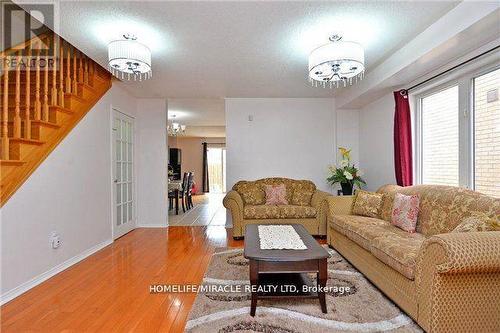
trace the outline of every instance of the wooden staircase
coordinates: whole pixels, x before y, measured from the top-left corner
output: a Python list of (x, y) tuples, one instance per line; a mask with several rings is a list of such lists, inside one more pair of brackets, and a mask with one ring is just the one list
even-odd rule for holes
[[(2, 108), (0, 115), (0, 208), (4, 204), (105, 93), (111, 86), (111, 77), (110, 73), (69, 43), (54, 33), (50, 32), (1, 53), (3, 75), (0, 84), (0, 101)], [(53, 46), (55, 56), (50, 57), (47, 49), (42, 45)], [(52, 60), (55, 66), (47, 66)], [(25, 53), (21, 54), (21, 48)]]

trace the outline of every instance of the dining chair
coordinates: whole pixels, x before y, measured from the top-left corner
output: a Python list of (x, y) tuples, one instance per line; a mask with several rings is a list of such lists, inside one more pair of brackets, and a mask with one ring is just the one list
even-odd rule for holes
[(189, 172), (184, 172), (183, 176), (182, 187), (181, 191), (180, 191), (179, 195), (181, 199), (182, 207), (184, 214), (188, 208), (187, 199), (188, 186)]
[(192, 197), (193, 184), (194, 176), (194, 172), (190, 171), (188, 177), (188, 183), (186, 197), (187, 195), (187, 203), (188, 209), (190, 209), (194, 207)]

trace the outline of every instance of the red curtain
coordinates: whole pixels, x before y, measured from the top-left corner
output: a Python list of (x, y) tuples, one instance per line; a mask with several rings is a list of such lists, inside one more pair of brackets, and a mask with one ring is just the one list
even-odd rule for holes
[(411, 121), (411, 116), (407, 92), (404, 90), (394, 92), (395, 105), (394, 124), (394, 152), (395, 172), (397, 184), (401, 186), (409, 186), (413, 185), (412, 158), (412, 144)]

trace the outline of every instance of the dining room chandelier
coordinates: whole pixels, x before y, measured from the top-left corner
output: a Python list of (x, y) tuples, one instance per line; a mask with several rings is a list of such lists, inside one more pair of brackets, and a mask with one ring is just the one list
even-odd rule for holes
[(125, 34), (122, 39), (113, 41), (108, 44), (108, 59), (109, 69), (113, 75), (123, 80), (129, 80), (140, 81), (152, 78), (151, 55), (151, 51), (147, 46), (137, 41), (137, 37), (131, 34)]
[(172, 120), (169, 121), (167, 127), (167, 131), (169, 136), (175, 136), (184, 135), (185, 133), (186, 127), (187, 126), (174, 121), (176, 116), (175, 114), (173, 115), (172, 116)]
[(360, 44), (350, 41), (343, 41), (341, 35), (336, 34), (331, 36), (329, 39), (330, 42), (315, 49), (310, 53), (309, 60), (309, 80), (313, 86), (331, 87), (329, 88), (351, 85), (364, 77), (364, 49)]

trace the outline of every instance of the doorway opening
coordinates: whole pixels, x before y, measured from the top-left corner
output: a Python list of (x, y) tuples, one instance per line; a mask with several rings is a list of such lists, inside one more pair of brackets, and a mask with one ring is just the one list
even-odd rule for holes
[[(168, 103), (168, 128), (169, 166), (168, 164), (169, 180), (168, 186), (170, 199), (169, 206), (169, 226), (209, 226), (219, 228), (225, 231), (226, 219), (226, 211), (223, 205), (224, 192), (226, 191), (226, 151), (225, 110), (225, 103), (223, 98), (203, 99), (181, 98), (169, 98)], [(186, 209), (182, 209), (182, 198), (187, 198), (191, 204)], [(187, 185), (183, 184), (184, 174), (192, 175), (191, 186), (188, 179)]]

